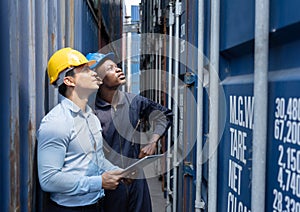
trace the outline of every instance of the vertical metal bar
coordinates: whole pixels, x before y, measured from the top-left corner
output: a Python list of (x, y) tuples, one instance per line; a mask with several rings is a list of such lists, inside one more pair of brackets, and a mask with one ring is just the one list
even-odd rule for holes
[[(38, 125), (45, 114), (46, 108), (45, 108), (48, 103), (48, 99), (46, 97), (46, 93), (48, 90), (48, 83), (45, 82), (46, 76), (47, 75), (46, 71), (48, 56), (48, 42), (49, 38), (48, 33), (48, 0), (41, 0), (36, 2), (36, 8), (35, 12), (36, 28), (35, 36), (36, 42), (35, 49), (39, 52), (35, 55), (36, 61), (36, 105), (36, 124)], [(43, 196), (39, 189), (37, 180), (37, 172), (36, 167), (34, 167), (33, 180), (33, 189), (32, 198), (33, 196), (32, 203), (32, 210), (27, 211), (42, 211)], [(33, 161), (35, 161), (37, 156), (35, 155)]]
[[(153, 92), (154, 85), (153, 84), (153, 77), (152, 69), (149, 74), (149, 87), (151, 88), (149, 97), (152, 101), (154, 99)], [(153, 31), (153, 19), (151, 15), (150, 17), (149, 26), (150, 34)], [(149, 9), (150, 13), (153, 14), (154, 12), (154, 5), (153, 7), (154, 2), (152, 1), (148, 1), (150, 2)], [(149, 63), (149, 67), (153, 69), (153, 55), (150, 55), (149, 58), (150, 59)], [(154, 39), (153, 38), (152, 34), (149, 35), (151, 42), (151, 44), (148, 46), (147, 44), (147, 48), (151, 48), (151, 51), (153, 47), (153, 46), (150, 45), (153, 44)], [(154, 53), (156, 51), (154, 50), (153, 50)]]
[(57, 1), (59, 0), (54, 0), (52, 1), (48, 1), (48, 12), (49, 18), (48, 22), (49, 32), (51, 38), (49, 41), (49, 45), (48, 43), (50, 54), (51, 55), (56, 51), (58, 47), (57, 44), (57, 21), (58, 23), (57, 16)]
[(154, 82), (154, 101), (157, 102), (158, 102), (158, 68), (159, 70), (158, 62), (159, 58), (158, 54), (159, 48), (158, 40), (156, 38), (155, 41), (155, 68), (154, 73), (153, 71), (155, 81)]
[(201, 195), (202, 173), (202, 154), (203, 132), (203, 79), (204, 73), (203, 75), (204, 62), (203, 58), (204, 44), (204, 4), (203, 0), (198, 0), (198, 68), (197, 66), (198, 72), (198, 79), (197, 86), (198, 84), (197, 95), (197, 150), (196, 158), (197, 156), (196, 175), (196, 189), (195, 210), (196, 212), (200, 212), (203, 207), (203, 204), (201, 200)]
[(81, 51), (83, 47), (82, 42), (83, 38), (82, 40), (83, 33), (82, 31), (83, 21), (83, 10), (82, 12), (83, 5), (83, 1), (74, 1), (75, 20), (73, 21), (77, 24), (74, 25), (74, 48)]
[(74, 45), (74, 11), (74, 0), (67, 0), (66, 3), (65, 12), (66, 10), (66, 21), (68, 24), (66, 26), (66, 38), (65, 45), (68, 46), (73, 47)]
[[(123, 30), (122, 39), (122, 69), (125, 73), (126, 75), (126, 65), (127, 59), (126, 61), (127, 53), (127, 47), (126, 49), (127, 43), (127, 32), (124, 32)], [(99, 12), (98, 11), (99, 16), (99, 27), (100, 25), (99, 34), (99, 39), (100, 43), (99, 44), (101, 48), (101, 32), (102, 18), (102, 14), (99, 14), (102, 11), (99, 9)], [(127, 24), (126, 21), (125, 17), (126, 15), (126, 9), (123, 9), (123, 25)], [(125, 91), (125, 86), (122, 86), (122, 91)], [(125, 1), (123, 1), (123, 8), (125, 8)], [(99, 1), (99, 8), (100, 8), (100, 7), (101, 3)]]
[(161, 105), (162, 101), (162, 97), (161, 94), (162, 86), (161, 88), (162, 82), (162, 74), (161, 76), (162, 70), (162, 59), (161, 54), (163, 45), (162, 47), (162, 38), (163, 37), (159, 36), (159, 46), (158, 61), (159, 59), (158, 65), (159, 69), (158, 70), (158, 101)]
[(10, 121), (9, 125), (10, 131), (10, 144), (9, 155), (10, 153), (9, 162), (9, 170), (8, 170), (10, 177), (8, 182), (10, 187), (9, 194), (9, 211), (14, 211), (15, 209), (20, 207), (20, 159), (19, 155), (20, 151), (19, 147), (20, 143), (20, 139), (19, 126), (20, 122), (19, 117), (19, 83), (20, 57), (20, 48), (19, 41), (20, 37), (19, 30), (20, 24), (19, 20), (21, 20), (20, 15), (19, 0), (13, 0), (9, 2), (9, 41), (9, 48), (10, 56), (9, 60), (10, 68), (10, 103)]
[(219, 68), (219, 52), (220, 20), (220, 0), (212, 0), (211, 3), (211, 33), (210, 60), (210, 75), (209, 96), (210, 100), (209, 111), (210, 111), (209, 116), (209, 152), (210, 160), (209, 158), (208, 183), (208, 212), (217, 212), (217, 156), (218, 158), (217, 148), (219, 136), (218, 128), (219, 110), (219, 80), (218, 76)]
[(23, 162), (22, 166), (27, 165), (28, 172), (26, 177), (27, 181), (27, 194), (26, 192), (27, 200), (27, 208), (24, 204), (24, 208), (28, 209), (29, 212), (33, 209), (31, 204), (32, 200), (32, 195), (33, 175), (33, 160), (35, 143), (36, 121), (36, 66), (35, 37), (35, 0), (31, 0), (27, 2), (25, 13), (26, 11), (26, 19), (27, 17), (26, 23), (28, 23), (28, 31), (27, 29), (28, 37), (28, 43), (24, 50), (27, 50), (26, 57), (21, 57), (29, 62), (21, 64), (27, 64), (27, 67), (22, 67), (27, 71), (28, 75), (24, 82), (28, 85), (27, 91), (27, 95), (29, 103), (28, 106), (28, 118), (27, 123), (28, 135), (28, 139), (23, 139), (28, 141), (27, 146), (28, 150), (28, 158)]
[[(36, 101), (37, 112), (36, 116), (36, 122), (39, 123), (45, 113), (45, 106), (44, 108), (45, 100), (45, 82), (46, 68), (48, 57), (48, 11), (47, 0), (41, 0), (36, 2), (36, 8), (37, 6), (35, 19), (36, 21), (36, 28), (37, 30), (35, 34), (36, 38), (36, 47), (34, 47), (38, 50), (38, 54), (36, 54), (36, 78), (38, 79), (36, 82), (36, 87), (40, 89), (36, 89), (36, 94), (39, 98)], [(39, 18), (42, 17), (43, 15), (43, 18)]]
[[(169, 37), (169, 54), (168, 52), (169, 61), (168, 66), (169, 64), (168, 73), (168, 108), (172, 108), (172, 67), (173, 39), (173, 29), (174, 19), (173, 6), (173, 2), (170, 2), (169, 5)], [(171, 186), (171, 181), (170, 177), (171, 177), (170, 173), (171, 169), (171, 156), (172, 158), (171, 151), (171, 130), (168, 131), (167, 144), (167, 195), (166, 208), (166, 212), (171, 212), (171, 208), (170, 195), (172, 195)]]
[(251, 207), (252, 211), (265, 211), (265, 197), (266, 163), (267, 130), (267, 116), (268, 94), (268, 49), (269, 43), (268, 39), (269, 33), (269, 0), (256, 0), (255, 4), (255, 44), (254, 67), (254, 116), (253, 139), (253, 162), (251, 198)]
[(174, 87), (175, 91), (174, 92), (174, 102), (173, 106), (174, 116), (174, 146), (173, 167), (173, 211), (176, 212), (177, 210), (177, 177), (178, 163), (177, 159), (178, 149), (178, 117), (179, 119), (178, 113), (178, 109), (179, 103), (178, 94), (179, 86), (178, 88), (179, 80), (179, 50), (179, 44), (180, 46), (179, 37), (179, 27), (180, 23), (181, 7), (181, 2), (178, 0), (176, 0), (175, 7), (175, 69), (174, 76), (175, 74)]
[[(57, 6), (58, 0), (50, 0), (52, 1), (48, 1), (48, 22), (49, 34), (50, 38), (49, 40), (48, 47), (49, 55), (51, 55), (59, 48), (58, 43), (58, 24), (57, 15), (58, 17)], [(48, 101), (48, 105), (46, 105), (46, 110), (50, 110), (52, 108), (57, 104), (58, 100), (58, 94), (57, 90), (52, 87), (54, 86), (49, 86), (49, 91), (48, 96), (49, 94)]]
[(158, 25), (161, 25), (161, 19), (162, 11), (161, 6), (162, 8), (161, 4), (161, 0), (158, 0), (158, 4), (157, 2), (158, 6), (157, 5), (158, 9), (158, 13), (157, 11), (158, 15), (157, 14), (158, 17)]
[[(59, 1), (59, 13), (58, 13), (60, 18), (59, 21), (60, 19), (59, 25), (60, 31), (59, 29), (60, 35), (59, 39), (60, 41), (60, 48), (65, 47), (66, 45), (66, 17), (65, 8), (67, 1)], [(69, 23), (68, 24), (69, 26)]]
[[(131, 40), (132, 39), (131, 34), (129, 31), (127, 34), (127, 68), (126, 72), (127, 78), (127, 92), (131, 92), (131, 80), (132, 82), (131, 77), (132, 79), (131, 70), (131, 59), (132, 55), (131, 48), (132, 43)], [(131, 20), (132, 19), (128, 20), (130, 24)]]
[(0, 10), (1, 18), (0, 20), (2, 28), (1, 50), (2, 60), (7, 62), (2, 63), (2, 69), (7, 71), (0, 71), (0, 77), (2, 81), (0, 85), (1, 107), (0, 115), (0, 119), (3, 124), (1, 125), (0, 136), (1, 140), (0, 147), (0, 159), (1, 163), (0, 170), (0, 182), (4, 182), (0, 184), (0, 196), (1, 202), (0, 207), (0, 211), (9, 211), (10, 185), (10, 175), (9, 171), (10, 159), (10, 135), (11, 131), (10, 108), (11, 98), (10, 93), (11, 93), (10, 89), (11, 69), (10, 65), (11, 54), (7, 54), (7, 51), (10, 50), (10, 39), (16, 35), (14, 34), (10, 35), (10, 28), (11, 24), (10, 17), (11, 19), (10, 5), (12, 1), (6, 0), (0, 1)]

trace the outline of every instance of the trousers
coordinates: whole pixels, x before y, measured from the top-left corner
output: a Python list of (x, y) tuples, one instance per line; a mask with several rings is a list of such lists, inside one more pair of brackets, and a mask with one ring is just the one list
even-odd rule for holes
[(70, 207), (58, 205), (58, 204), (51, 200), (46, 210), (44, 211), (49, 212), (54, 212), (52, 211), (59, 212), (104, 212), (103, 207), (103, 198), (96, 203), (95, 204), (82, 206)]

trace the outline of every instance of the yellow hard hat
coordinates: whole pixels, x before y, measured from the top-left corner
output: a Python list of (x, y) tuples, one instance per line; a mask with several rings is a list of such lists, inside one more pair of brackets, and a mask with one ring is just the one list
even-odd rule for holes
[(73, 49), (69, 47), (67, 47), (59, 50), (54, 53), (49, 60), (47, 70), (50, 81), (51, 85), (52, 84), (57, 80), (60, 73), (65, 70), (69, 68), (79, 66), (85, 64), (89, 64), (89, 66), (95, 63), (95, 61), (88, 61), (84, 55), (78, 51)]

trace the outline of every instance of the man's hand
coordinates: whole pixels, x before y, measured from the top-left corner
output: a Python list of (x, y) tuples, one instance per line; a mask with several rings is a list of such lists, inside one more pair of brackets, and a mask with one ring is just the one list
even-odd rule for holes
[(150, 143), (141, 149), (140, 153), (139, 154), (139, 158), (142, 158), (148, 155), (153, 155), (155, 153), (156, 149), (157, 142), (152, 142)]
[(124, 176), (121, 181), (123, 183), (127, 185), (131, 184), (135, 179), (137, 175), (138, 172), (136, 171), (130, 171), (128, 172), (124, 172), (124, 173), (123, 177)]
[(119, 184), (120, 181), (123, 177), (123, 170), (121, 169), (117, 169), (119, 170), (115, 170), (104, 172), (102, 175), (102, 188), (110, 190), (112, 190), (116, 189)]

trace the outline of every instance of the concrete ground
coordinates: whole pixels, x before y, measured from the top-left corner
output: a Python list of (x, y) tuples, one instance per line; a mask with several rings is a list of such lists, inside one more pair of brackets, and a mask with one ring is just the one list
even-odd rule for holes
[(156, 164), (150, 164), (144, 168), (145, 175), (146, 175), (149, 188), (152, 202), (152, 211), (155, 212), (165, 212), (166, 206), (166, 199), (164, 198), (164, 194), (162, 190), (162, 181), (159, 180), (158, 172), (159, 166)]
[(158, 177), (153, 177), (155, 178), (148, 178), (147, 180), (150, 191), (151, 198), (152, 202), (152, 206), (153, 212), (164, 212), (165, 210), (166, 203), (166, 199), (164, 197), (161, 186), (161, 181), (158, 180)]

